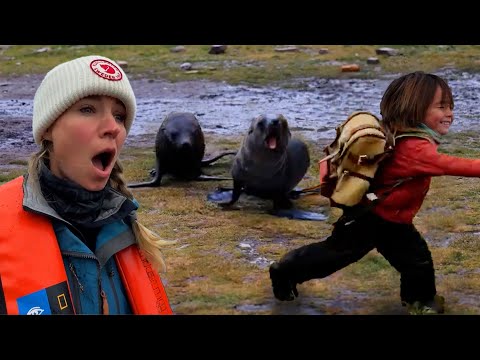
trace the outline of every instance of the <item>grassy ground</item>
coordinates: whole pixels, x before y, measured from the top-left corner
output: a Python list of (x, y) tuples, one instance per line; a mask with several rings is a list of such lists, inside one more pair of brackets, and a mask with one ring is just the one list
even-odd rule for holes
[[(174, 53), (170, 51), (173, 45), (125, 45), (119, 46), (80, 45), (73, 46), (61, 45), (27, 46), (23, 45), (11, 47), (0, 52), (0, 76), (36, 73), (44, 73), (59, 63), (80, 56), (94, 54), (104, 55), (118, 61), (128, 61), (126, 70), (131, 77), (143, 77), (162, 78), (171, 81), (207, 79), (232, 83), (262, 84), (280, 82), (285, 84), (290, 79), (301, 77), (321, 77), (325, 78), (346, 77), (377, 77), (384, 74), (405, 72), (413, 69), (433, 72), (444, 67), (454, 67), (461, 70), (470, 71), (480, 71), (480, 45), (386, 45), (398, 50), (401, 55), (395, 56), (376, 55), (375, 50), (385, 45), (297, 45), (298, 52), (276, 52), (275, 48), (283, 46), (263, 45), (229, 45), (225, 54), (213, 55), (208, 53), (211, 45), (187, 45), (184, 52)], [(355, 63), (360, 66), (360, 72), (344, 73), (340, 71), (341, 65)], [(370, 57), (379, 57), (380, 65), (367, 65), (366, 60)], [(180, 70), (180, 64), (190, 62), (193, 66), (190, 71)], [(326, 48), (330, 51), (326, 54), (319, 54), (320, 48)], [(50, 48), (45, 52), (36, 52), (42, 48)]]
[[(143, 223), (166, 239), (177, 240), (176, 244), (163, 248), (169, 271), (163, 276), (172, 306), (177, 314), (403, 314), (399, 299), (399, 274), (374, 250), (361, 260), (322, 280), (313, 280), (298, 286), (301, 296), (294, 303), (280, 303), (273, 298), (268, 273), (268, 262), (278, 259), (290, 249), (320, 240), (330, 233), (332, 224), (341, 213), (337, 210), (328, 208), (326, 199), (320, 196), (307, 196), (296, 201), (296, 206), (302, 209), (328, 213), (330, 218), (324, 222), (290, 220), (269, 215), (270, 202), (242, 196), (232, 210), (224, 210), (206, 200), (207, 194), (220, 186), (231, 186), (231, 181), (197, 182), (179, 182), (164, 176), (161, 187), (132, 189), (141, 206), (138, 216)], [(480, 287), (480, 244), (478, 237), (480, 230), (480, 197), (477, 178), (443, 177), (433, 179), (430, 191), (422, 208), (414, 221), (419, 230), (424, 234), (431, 249), (436, 269), (438, 291), (447, 297), (447, 313), (452, 314), (480, 314), (478, 295)], [(154, 151), (149, 148), (125, 147), (122, 156), (126, 178), (131, 182), (146, 180), (150, 169), (154, 166)], [(480, 157), (480, 140), (475, 132), (448, 134), (439, 151), (459, 156)], [(213, 154), (226, 148), (235, 149), (240, 145), (240, 137), (206, 136), (207, 154)], [(314, 160), (320, 158), (323, 144), (309, 143), (312, 165), (300, 186), (305, 187), (317, 184), (318, 172)], [(232, 157), (226, 157), (204, 170), (212, 175), (228, 175)], [(25, 161), (12, 161), (10, 170), (3, 173), (0, 184), (24, 173), (26, 166)]]
[[(318, 196), (305, 197), (295, 202), (302, 209), (328, 212), (329, 218), (325, 223), (283, 219), (267, 215), (271, 203), (241, 196), (233, 210), (223, 210), (206, 200), (206, 195), (220, 185), (230, 186), (230, 182), (178, 182), (165, 177), (160, 188), (133, 189), (141, 205), (138, 219), (166, 239), (176, 239), (177, 243), (163, 249), (169, 271), (163, 277), (172, 306), (177, 314), (390, 314), (403, 313), (399, 300), (399, 274), (374, 250), (361, 260), (322, 280), (314, 280), (298, 286), (301, 296), (294, 303), (279, 303), (273, 297), (268, 276), (268, 264), (290, 249), (322, 239), (330, 233), (332, 224), (340, 213), (334, 209), (330, 211), (325, 198)], [(0, 76), (43, 73), (55, 65), (72, 57), (95, 53), (128, 62), (127, 70), (132, 77), (160, 77), (171, 81), (204, 79), (253, 84), (275, 83), (299, 77), (346, 77), (353, 76), (372, 77), (415, 69), (431, 71), (450, 66), (464, 70), (479, 71), (480, 46), (393, 46), (404, 55), (392, 57), (379, 56), (381, 65), (366, 65), (366, 58), (375, 55), (376, 46), (317, 45), (299, 46), (300, 51), (293, 53), (277, 53), (274, 46), (230, 45), (224, 55), (208, 55), (208, 45), (187, 46), (184, 53), (170, 53), (171, 46), (67, 46), (51, 45), (49, 52), (35, 53), (40, 46), (14, 46), (0, 52)], [(446, 297), (448, 314), (480, 314), (478, 295), (480, 287), (480, 197), (477, 178), (442, 177), (433, 179), (431, 191), (414, 222), (429, 242), (435, 264), (438, 292)], [(154, 149), (126, 147), (122, 155), (126, 178), (131, 182), (145, 180), (154, 164)], [(448, 135), (440, 150), (450, 154), (471, 157), (480, 157), (478, 133), (463, 132)], [(207, 136), (207, 152), (212, 153), (225, 148), (238, 148), (241, 137)], [(300, 185), (305, 187), (317, 184), (318, 174), (315, 161), (321, 157), (322, 144), (309, 143), (312, 161), (307, 177)], [(15, 160), (0, 174), (0, 184), (21, 174), (26, 168), (24, 160)], [(227, 157), (205, 170), (210, 175), (226, 175), (229, 171), (231, 158)], [(360, 73), (340, 73), (339, 64), (358, 62), (361, 66)], [(180, 64), (189, 61), (198, 72), (180, 71)], [(330, 52), (324, 56), (317, 53), (320, 48), (329, 48)]]
[[(277, 259), (290, 249), (322, 239), (330, 233), (331, 225), (340, 213), (334, 209), (326, 222), (312, 222), (277, 218), (267, 214), (270, 206), (269, 202), (241, 197), (234, 210), (226, 211), (206, 201), (207, 194), (221, 184), (217, 182), (200, 182), (179, 183), (165, 177), (164, 186), (157, 188), (133, 189), (142, 206), (138, 216), (144, 223), (167, 239), (176, 239), (178, 243), (164, 249), (170, 271), (164, 276), (171, 301), (178, 314), (384, 314), (403, 313), (399, 301), (399, 274), (374, 250), (360, 261), (323, 280), (314, 280), (298, 286), (301, 296), (294, 304), (279, 303), (273, 299), (268, 274), (268, 262)], [(439, 292), (447, 297), (448, 314), (480, 314), (477, 298), (480, 287), (480, 243), (477, 236), (480, 231), (480, 195), (478, 191), (478, 179), (445, 177), (433, 179), (431, 190), (415, 222), (420, 231), (424, 234), (431, 248), (436, 268)], [(129, 148), (125, 153), (126, 176), (133, 182), (145, 179), (154, 162), (153, 150)], [(475, 133), (450, 134), (440, 150), (452, 154), (473, 157), (480, 157), (478, 137)], [(310, 196), (296, 201), (299, 208), (328, 212), (326, 199), (320, 196)], [(205, 170), (210, 174), (229, 174), (230, 160), (226, 158)], [(316, 184), (317, 170), (313, 164), (306, 179), (301, 183), (302, 187)], [(209, 137), (207, 143), (211, 152), (224, 147), (224, 139)], [(317, 159), (321, 156), (319, 144), (309, 144), (312, 158)], [(228, 143), (239, 143), (239, 139), (231, 138)], [(228, 187), (231, 182), (222, 182)]]

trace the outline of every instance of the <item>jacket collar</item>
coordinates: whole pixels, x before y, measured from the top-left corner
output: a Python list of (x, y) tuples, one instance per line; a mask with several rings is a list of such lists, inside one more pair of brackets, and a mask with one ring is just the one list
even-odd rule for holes
[[(24, 196), (23, 199), (23, 206), (24, 210), (46, 215), (71, 225), (68, 221), (64, 220), (56, 211), (49, 206), (40, 189), (39, 183), (27, 174), (24, 176), (23, 187)], [(125, 201), (131, 201), (124, 195), (108, 186), (106, 197), (105, 205), (96, 220), (101, 220), (110, 216), (118, 212)], [(138, 203), (133, 199), (133, 203), (135, 206), (135, 210), (138, 209)]]

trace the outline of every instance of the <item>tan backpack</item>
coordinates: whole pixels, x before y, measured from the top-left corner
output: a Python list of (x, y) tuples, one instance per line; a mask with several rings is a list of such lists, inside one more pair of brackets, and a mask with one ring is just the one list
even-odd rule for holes
[[(336, 138), (331, 144), (324, 148), (325, 157), (319, 161), (320, 177), (320, 193), (330, 199), (331, 205), (342, 208), (354, 206), (359, 203), (367, 192), (381, 161), (385, 159), (393, 150), (395, 140), (383, 130), (379, 119), (369, 112), (354, 112), (341, 125), (336, 128)], [(375, 194), (366, 194), (370, 200), (375, 200)]]
[(344, 209), (357, 205), (365, 197), (370, 201), (365, 210), (369, 209), (387, 196), (398, 186), (404, 182), (414, 178), (410, 177), (399, 179), (392, 184), (385, 185), (386, 189), (379, 198), (373, 192), (367, 193), (381, 162), (393, 153), (396, 140), (403, 137), (419, 137), (434, 142), (432, 136), (422, 129), (416, 128), (405, 129), (397, 134), (387, 133), (383, 128), (379, 119), (370, 112), (360, 111), (353, 113), (340, 125), (336, 129), (336, 136), (334, 141), (324, 148), (325, 157), (318, 161), (320, 183), (315, 186), (291, 192), (292, 197), (297, 197), (306, 194), (319, 194), (330, 199), (330, 205)]

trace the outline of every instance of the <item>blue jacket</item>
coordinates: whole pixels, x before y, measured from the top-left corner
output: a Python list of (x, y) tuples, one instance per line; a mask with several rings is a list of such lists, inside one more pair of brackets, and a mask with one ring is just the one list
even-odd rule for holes
[[(60, 217), (47, 203), (39, 189), (32, 185), (30, 181), (24, 181), (23, 209), (29, 211), (49, 217), (52, 221), (53, 227), (60, 247), (74, 306), (77, 314), (102, 314), (106, 304), (109, 314), (132, 314), (132, 310), (129, 304), (124, 286), (120, 278), (113, 255), (136, 242), (135, 238), (128, 221), (121, 220), (102, 226), (97, 236), (95, 252), (91, 251), (80, 238), (80, 234), (71, 230), (67, 225), (71, 225)], [(119, 210), (124, 201), (130, 201), (122, 194), (110, 188), (105, 202), (108, 207), (109, 215)], [(99, 217), (106, 214), (107, 209), (103, 209)], [(107, 300), (107, 304), (102, 303)]]

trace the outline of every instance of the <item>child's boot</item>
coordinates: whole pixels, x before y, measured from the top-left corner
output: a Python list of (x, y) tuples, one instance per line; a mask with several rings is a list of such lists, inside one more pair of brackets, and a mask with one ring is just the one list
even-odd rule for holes
[(407, 310), (410, 315), (428, 315), (443, 314), (445, 311), (445, 298), (439, 295), (435, 295), (433, 300), (423, 303), (419, 301), (416, 301), (412, 303), (402, 302), (402, 306), (406, 306)]
[(285, 301), (292, 301), (296, 297), (298, 297), (298, 292), (296, 288), (296, 283), (291, 280), (286, 276), (285, 272), (281, 270), (281, 266), (277, 261), (271, 264), (269, 269), (270, 277), (272, 284), (273, 291), (274, 295), (278, 300)]

